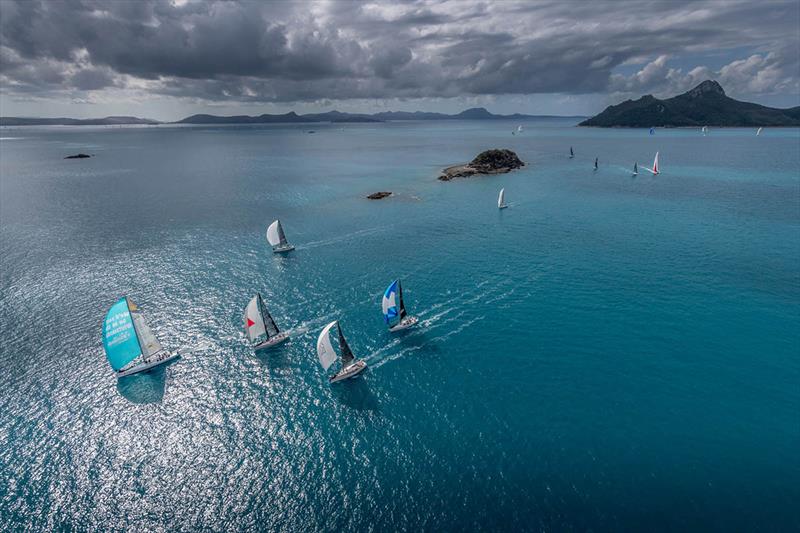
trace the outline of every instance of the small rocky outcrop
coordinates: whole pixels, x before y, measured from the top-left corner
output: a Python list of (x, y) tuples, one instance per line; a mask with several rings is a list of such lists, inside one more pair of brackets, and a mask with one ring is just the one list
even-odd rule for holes
[(392, 195), (392, 192), (384, 191), (380, 191), (368, 195), (367, 198), (373, 200), (379, 200), (387, 197)]
[(477, 175), (485, 175), (506, 173), (525, 165), (513, 151), (506, 149), (491, 149), (481, 153), (473, 159), (470, 163), (463, 165), (458, 165), (446, 168), (438, 179), (442, 181), (449, 181), (455, 178), (467, 177)]
[(70, 155), (65, 157), (64, 159), (77, 159), (90, 158), (91, 156), (87, 154), (82, 153), (78, 153), (80, 154)]

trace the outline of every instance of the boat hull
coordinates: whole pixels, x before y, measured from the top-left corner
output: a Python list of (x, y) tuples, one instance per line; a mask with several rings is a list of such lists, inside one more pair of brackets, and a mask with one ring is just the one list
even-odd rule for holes
[(268, 349), (280, 344), (288, 340), (290, 336), (286, 333), (283, 332), (269, 339), (254, 346), (254, 351), (258, 351)]
[(273, 252), (276, 253), (285, 253), (293, 250), (296, 248), (292, 245), (288, 244), (287, 245), (281, 246), (280, 245), (273, 247)]
[(406, 317), (394, 326), (389, 328), (389, 332), (395, 332), (404, 330), (409, 328), (413, 326), (419, 322), (419, 319), (416, 317), (409, 316)]
[(503, 210), (501, 209), (505, 209), (509, 206), (504, 204), (505, 205), (502, 205), (498, 206), (498, 209)]
[(355, 377), (356, 376), (366, 369), (367, 365), (365, 361), (361, 360), (356, 360), (350, 365), (344, 368), (334, 375), (329, 377), (329, 382), (334, 383)]
[(165, 350), (164, 351), (154, 355), (144, 360), (139, 364), (131, 368), (122, 370), (117, 372), (117, 377), (120, 378), (147, 371), (155, 367), (169, 362), (180, 357), (180, 354), (176, 352), (172, 353)]

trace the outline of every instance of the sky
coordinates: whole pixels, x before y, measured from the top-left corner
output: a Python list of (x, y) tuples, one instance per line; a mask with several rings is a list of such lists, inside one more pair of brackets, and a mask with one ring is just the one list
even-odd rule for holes
[(174, 121), (194, 113), (247, 114), (331, 111), (374, 112), (391, 110), (457, 112), (470, 107), (485, 107), (495, 113), (594, 115), (608, 105), (649, 93), (662, 98), (686, 91), (706, 79), (716, 79), (731, 97), (778, 107), (800, 106), (800, 0), (778, 1), (548, 1), (356, 1), (276, 2), (221, 0), (0, 0), (0, 115), (86, 118), (120, 114)]

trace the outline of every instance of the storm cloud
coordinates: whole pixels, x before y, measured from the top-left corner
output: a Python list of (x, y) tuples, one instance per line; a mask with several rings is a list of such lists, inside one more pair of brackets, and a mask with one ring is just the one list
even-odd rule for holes
[(490, 95), (610, 93), (616, 95), (667, 94), (686, 89), (703, 79), (717, 77), (730, 94), (800, 94), (800, 66), (798, 58), (800, 13), (799, 2), (547, 2), (357, 2), (281, 3), (174, 0), (128, 1), (66, 0), (0, 0), (0, 89), (6, 97), (64, 99), (114, 91), (209, 102), (303, 102), (325, 100), (443, 98)]

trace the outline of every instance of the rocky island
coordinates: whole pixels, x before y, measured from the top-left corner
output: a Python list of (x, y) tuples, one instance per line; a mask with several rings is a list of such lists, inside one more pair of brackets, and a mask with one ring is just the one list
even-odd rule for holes
[(732, 127), (800, 126), (800, 106), (786, 109), (772, 108), (753, 103), (739, 101), (727, 96), (717, 81), (707, 80), (685, 93), (668, 99), (658, 99), (651, 95), (644, 96), (637, 100), (628, 100), (617, 105), (608, 107), (601, 113), (580, 123), (579, 126), (644, 128), (651, 127), (701, 127), (705, 126)]
[(380, 191), (367, 195), (367, 199), (375, 200), (379, 200), (387, 197), (392, 195), (392, 192), (386, 191)]
[(525, 165), (513, 151), (506, 149), (492, 149), (482, 152), (469, 163), (462, 165), (451, 166), (445, 169), (438, 179), (442, 181), (449, 181), (454, 178), (467, 177), (477, 175), (485, 175), (506, 173)]

